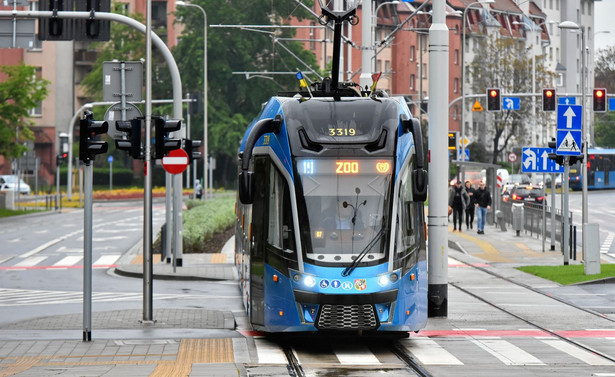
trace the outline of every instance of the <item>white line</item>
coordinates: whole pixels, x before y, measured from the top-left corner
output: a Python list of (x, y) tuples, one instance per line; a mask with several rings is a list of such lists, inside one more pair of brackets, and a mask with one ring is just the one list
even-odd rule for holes
[(579, 348), (565, 342), (561, 340), (542, 340), (542, 342), (571, 356), (590, 365), (598, 366), (609, 365), (614, 365), (614, 363), (599, 356), (595, 354)]
[(92, 264), (95, 265), (101, 265), (106, 266), (111, 265), (117, 261), (120, 257), (120, 255), (103, 255), (97, 260)]
[(255, 345), (257, 350), (258, 364), (288, 364), (287, 358), (280, 348), (276, 344), (264, 339), (254, 339)]
[(381, 363), (373, 354), (369, 348), (365, 346), (355, 346), (351, 345), (347, 346), (343, 346), (337, 345), (333, 350), (340, 363), (344, 365), (380, 365)]
[(494, 339), (486, 340), (481, 340), (471, 339), (472, 342), (498, 359), (506, 365), (545, 365), (543, 362), (516, 346), (504, 340), (498, 340)]
[(19, 256), (19, 257), (24, 259), (36, 254), (46, 249), (47, 248), (56, 244), (77, 234), (82, 232), (82, 230), (78, 230), (70, 233), (63, 236), (47, 242), (30, 251), (23, 254)]
[(423, 365), (464, 365), (461, 361), (447, 351), (433, 340), (426, 338), (414, 338), (410, 339), (404, 340), (403, 344), (406, 349), (415, 356), (416, 356)]
[(0, 259), (0, 264), (1, 264), (12, 259), (14, 257), (10, 256), (12, 257), (7, 257)]
[(84, 256), (67, 256), (62, 259), (53, 265), (54, 266), (72, 266), (80, 262), (83, 257)]
[(162, 163), (165, 165), (185, 165), (188, 163), (188, 159), (185, 157), (164, 157)]
[(36, 265), (48, 258), (45, 256), (41, 257), (32, 257), (24, 260), (14, 265), (14, 267), (31, 267)]

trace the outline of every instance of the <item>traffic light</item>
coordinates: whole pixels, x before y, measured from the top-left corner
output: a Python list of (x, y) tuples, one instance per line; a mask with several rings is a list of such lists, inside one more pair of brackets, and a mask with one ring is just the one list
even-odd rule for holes
[(65, 161), (66, 161), (68, 157), (69, 143), (69, 136), (65, 133), (60, 133), (59, 136), (59, 151), (56, 157), (56, 165), (60, 165)]
[(501, 104), (500, 89), (498, 88), (489, 88), (491, 89), (487, 89), (487, 111), (500, 111), (501, 109)]
[(75, 19), (75, 30), (74, 34), (75, 40), (82, 41), (110, 41), (110, 21), (101, 21), (96, 19), (96, 12), (110, 12), (111, 6), (111, 0), (78, 0), (76, 3), (76, 11), (83, 11), (90, 12), (90, 19)]
[(555, 111), (556, 109), (556, 102), (555, 89), (551, 88), (547, 88), (542, 90), (543, 111)]
[(105, 134), (108, 130), (108, 123), (105, 121), (97, 121), (93, 120), (93, 115), (91, 111), (86, 111), (83, 118), (80, 121), (80, 128), (79, 157), (82, 162), (87, 163), (95, 158), (97, 154), (107, 153), (108, 146), (106, 142), (93, 140), (94, 135)]
[(602, 88), (595, 88), (593, 91), (593, 111), (596, 112), (606, 112), (606, 105), (607, 93), (606, 89)]
[(557, 143), (555, 138), (553, 138), (547, 143), (548, 147), (553, 149), (553, 153), (548, 153), (548, 158), (555, 161), (556, 163), (560, 165), (564, 165), (564, 156), (558, 155), (555, 152), (557, 148)]
[(116, 121), (116, 129), (125, 133), (124, 138), (115, 141), (116, 147), (117, 149), (129, 151), (130, 156), (135, 159), (143, 159), (143, 156), (141, 144), (141, 133), (143, 118), (137, 118), (132, 120), (120, 121)]
[(181, 120), (173, 119), (166, 120), (161, 117), (151, 117), (155, 125), (155, 159), (162, 159), (167, 153), (169, 151), (181, 148), (181, 139), (168, 139), (168, 133), (181, 130)]
[[(73, 39), (73, 31), (74, 19), (61, 19), (56, 16), (52, 16), (51, 18), (39, 18), (39, 25), (38, 40), (68, 41)], [(39, 0), (39, 10), (44, 11), (51, 11), (55, 12), (60, 11), (73, 11), (73, 0)]]
[(201, 141), (199, 140), (194, 140), (184, 139), (184, 149), (188, 155), (188, 157), (191, 164), (194, 160), (202, 158), (202, 156), (201, 152), (197, 149), (201, 146)]
[(191, 92), (190, 97), (192, 99), (192, 103), (191, 101), (188, 106), (189, 108), (190, 114), (194, 115), (199, 114), (202, 110), (202, 105), (201, 94), (199, 93), (192, 93)]

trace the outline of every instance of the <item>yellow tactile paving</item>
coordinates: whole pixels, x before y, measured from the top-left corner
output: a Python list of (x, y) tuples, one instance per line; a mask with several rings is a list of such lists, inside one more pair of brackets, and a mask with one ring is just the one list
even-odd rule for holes
[[(477, 244), (483, 252), (479, 254), (471, 254), (474, 256), (485, 260), (489, 262), (500, 262), (509, 263), (514, 261), (504, 256), (490, 243), (479, 238), (461, 232), (456, 234)], [(449, 226), (449, 232), (451, 229)]]
[(227, 256), (224, 254), (212, 254), (210, 259), (210, 263), (215, 264), (227, 263), (226, 262)]
[[(143, 255), (141, 254), (137, 255), (136, 255), (130, 263), (131, 264), (142, 264), (143, 262)], [(160, 262), (161, 260), (161, 254), (153, 254), (152, 261), (155, 264)]]

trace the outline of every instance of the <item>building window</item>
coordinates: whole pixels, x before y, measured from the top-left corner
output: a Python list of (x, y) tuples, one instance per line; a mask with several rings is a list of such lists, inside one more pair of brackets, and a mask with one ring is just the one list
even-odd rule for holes
[(385, 73), (390, 73), (392, 72), (391, 67), (390, 61), (389, 60), (385, 60)]
[(376, 72), (382, 72), (382, 62), (379, 58), (376, 62)]
[(415, 76), (416, 75), (412, 74), (410, 76), (410, 80), (409, 87), (410, 85), (410, 90), (414, 90), (415, 88)]
[(455, 49), (454, 54), (454, 63), (455, 65), (459, 65), (459, 50), (457, 49)]
[(453, 86), (454, 93), (458, 93), (459, 89), (459, 80), (460, 79), (456, 78), (454, 80), (454, 88)]
[(427, 74), (427, 65), (428, 64), (424, 63), (422, 64), (421, 77), (421, 78), (425, 79)]
[[(29, 114), (31, 116), (38, 117), (42, 116), (42, 102), (43, 101), (39, 102), (37, 107), (30, 109)], [(42, 76), (42, 67), (36, 67), (35, 75), (35, 79), (41, 80)]]
[(556, 79), (556, 86), (560, 87), (563, 86), (564, 81), (562, 73), (558, 73)]
[(310, 36), (310, 48), (313, 52), (316, 48), (315, 37), (314, 32), (315, 34), (315, 28), (316, 24), (315, 22), (311, 22), (310, 25), (311, 26), (309, 34)]
[(410, 61), (414, 61), (415, 59), (415, 46), (410, 46)]

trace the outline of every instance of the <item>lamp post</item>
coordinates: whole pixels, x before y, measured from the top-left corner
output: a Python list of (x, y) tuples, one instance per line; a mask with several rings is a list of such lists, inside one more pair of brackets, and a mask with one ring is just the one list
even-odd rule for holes
[[(582, 167), (582, 223), (583, 225), (588, 223), (588, 213), (587, 182), (587, 159), (588, 139), (589, 141), (588, 133), (587, 120), (582, 118), (582, 127), (583, 161), (581, 165)], [(586, 60), (585, 55), (585, 27), (577, 24), (571, 21), (564, 21), (559, 24), (558, 27), (565, 30), (581, 30), (582, 54), (581, 87), (582, 98), (581, 101), (583, 112), (585, 112), (586, 103), (585, 90), (586, 83), (585, 82)], [(582, 232), (584, 239), (585, 237), (585, 232)], [(585, 244), (585, 238), (582, 243)]]
[(466, 27), (466, 22), (467, 12), (473, 5), (482, 4), (487, 4), (494, 3), (496, 0), (482, 0), (471, 3), (464, 9), (463, 13), (461, 50), (461, 63), (462, 67), (461, 74), (461, 89), (462, 103), (460, 132), (461, 136), (461, 154), (462, 158), (465, 158), (465, 115), (464, 117), (465, 111), (465, 59), (465, 47), (466, 33), (465, 35)]
[(376, 62), (376, 45), (375, 47), (376, 39), (377, 15), (379, 10), (385, 5), (400, 4), (400, 1), (396, 0), (388, 1), (380, 4), (376, 8), (372, 13), (372, 18), (371, 29), (372, 37), (371, 39), (373, 43), (372, 47), (372, 53), (371, 62), (372, 72), (375, 72)]
[(208, 107), (207, 84), (208, 79), (207, 66), (207, 15), (204, 9), (200, 5), (189, 3), (182, 1), (177, 1), (175, 5), (180, 6), (193, 7), (197, 8), (202, 12), (204, 21), (204, 29), (203, 66), (203, 114), (204, 120), (203, 143), (204, 148), (203, 159), (203, 179), (204, 197), (206, 200), (209, 196), (208, 184), (208, 130)]

